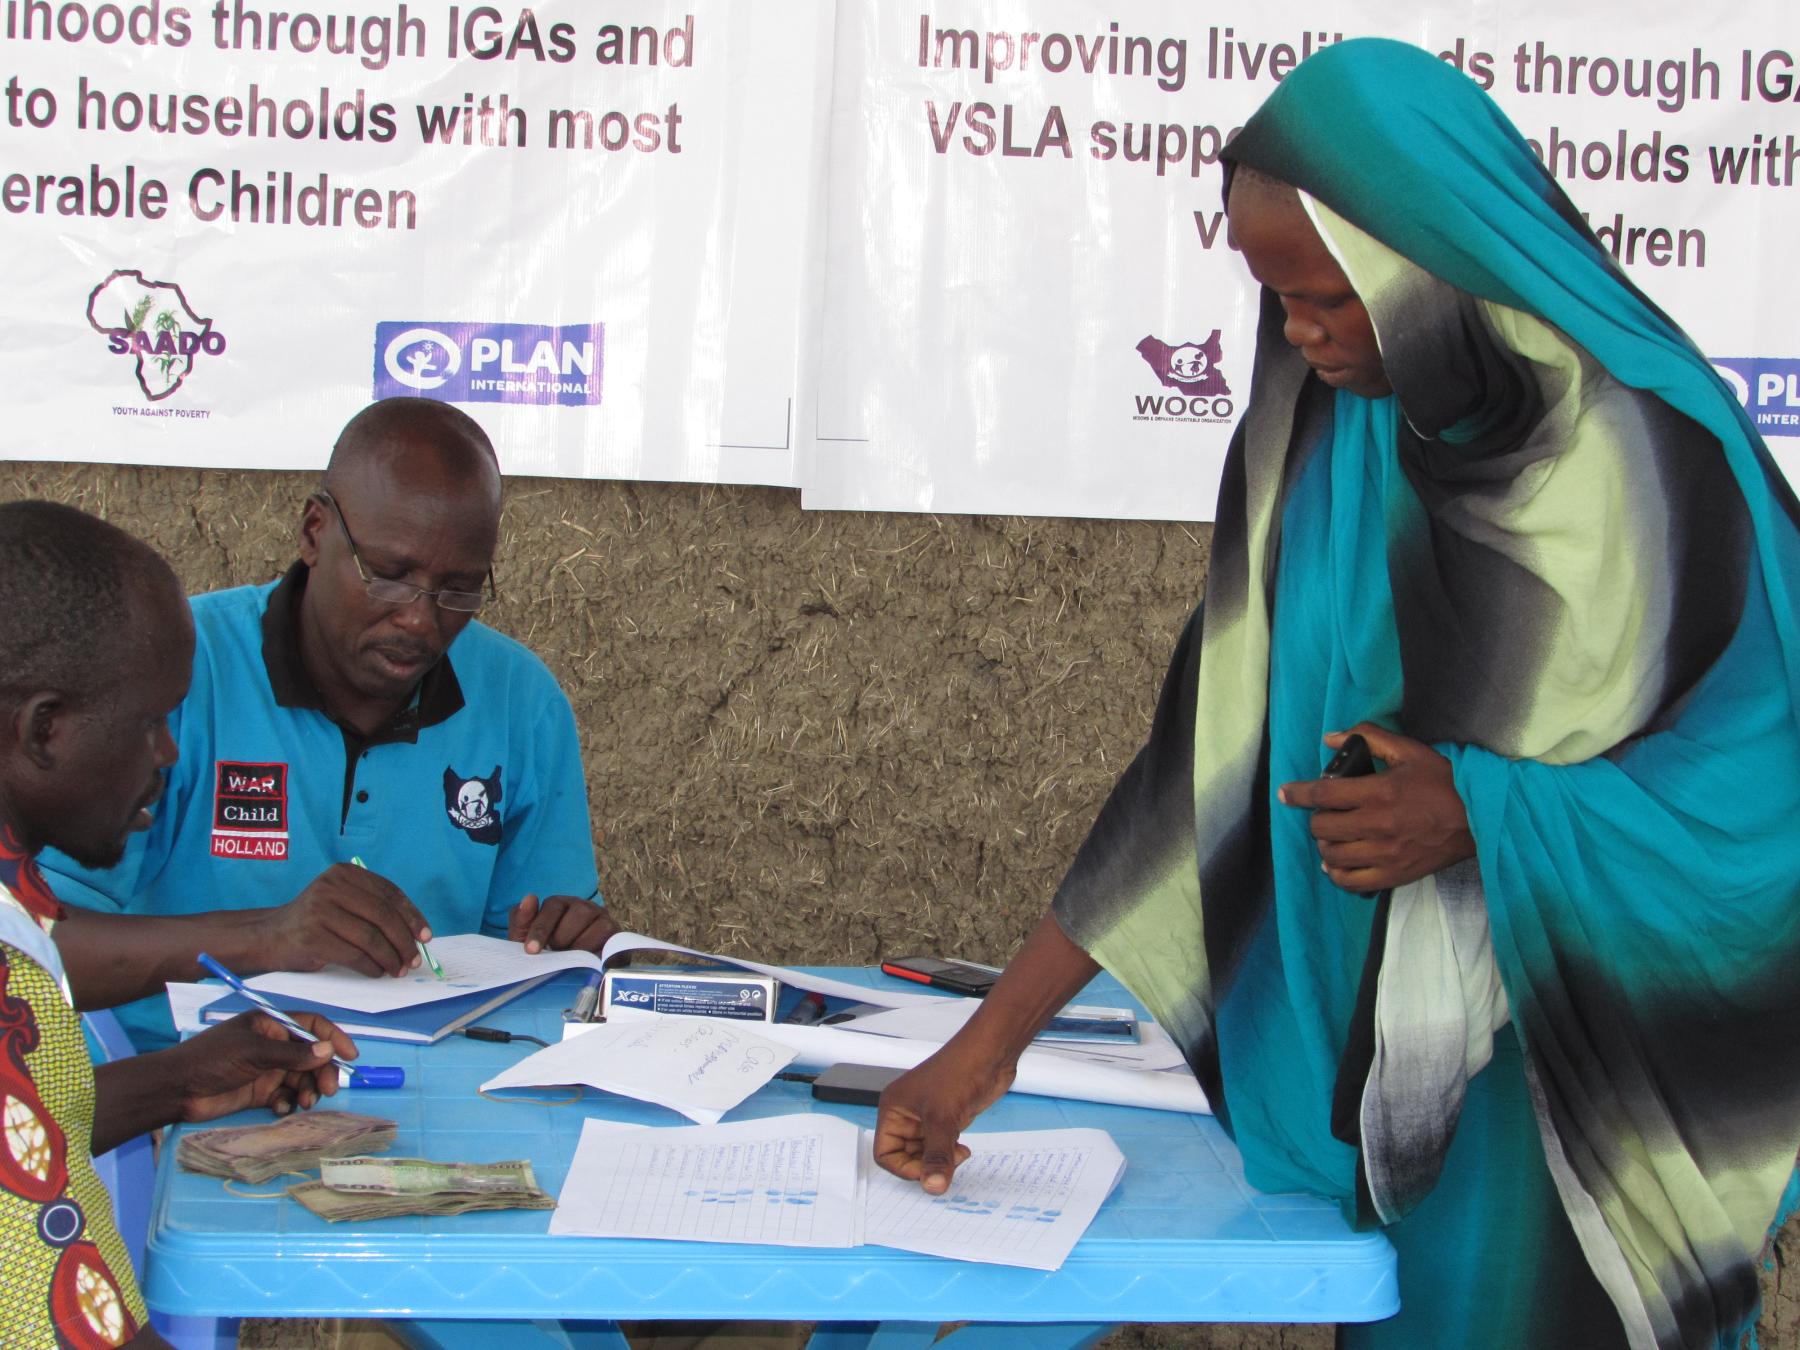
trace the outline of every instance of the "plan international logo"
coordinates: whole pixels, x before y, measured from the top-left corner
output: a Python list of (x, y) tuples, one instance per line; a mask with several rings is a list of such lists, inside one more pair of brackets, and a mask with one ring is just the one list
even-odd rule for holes
[(423, 396), (453, 403), (553, 404), (567, 406), (599, 405), (602, 396), (603, 324), (555, 326), (502, 323), (395, 321), (376, 324), (373, 397)]
[(116, 270), (90, 292), (86, 310), (89, 326), (107, 338), (107, 350), (115, 355), (133, 357), (136, 382), (146, 398), (153, 402), (165, 399), (179, 389), (194, 370), (197, 357), (222, 355), (227, 346), (225, 336), (213, 328), (213, 320), (197, 314), (176, 282), (148, 280), (138, 270)]
[(1758, 358), (1714, 358), (1712, 364), (1746, 409), (1756, 430), (1764, 436), (1800, 437), (1800, 359), (1762, 357)]
[(1145, 336), (1135, 348), (1168, 394), (1136, 394), (1133, 420), (1224, 422), (1232, 417), (1235, 405), (1221, 367), (1222, 356), (1221, 331), (1215, 328), (1203, 342), (1181, 341), (1171, 343), (1155, 336)]

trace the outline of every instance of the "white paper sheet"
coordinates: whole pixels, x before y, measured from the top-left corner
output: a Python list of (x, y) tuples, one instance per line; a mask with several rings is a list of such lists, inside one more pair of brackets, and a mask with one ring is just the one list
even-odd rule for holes
[(1078, 1129), (965, 1135), (972, 1152), (945, 1196), (935, 1197), (880, 1170), (871, 1157), (872, 1135), (839, 1118), (820, 1114), (795, 1114), (722, 1125), (665, 1129), (621, 1135), (601, 1122), (587, 1121), (549, 1228), (552, 1234), (650, 1238), (817, 1247), (852, 1247), (867, 1242), (945, 1257), (1053, 1271), (1061, 1265), (1123, 1173), (1124, 1157), (1104, 1130)]
[(190, 982), (169, 982), (166, 987), (174, 1029), (179, 1036), (206, 1029), (201, 1012), (213, 1002), (227, 996), (230, 991), (220, 984), (206, 984)]
[(792, 1115), (710, 1126), (680, 1127), (621, 1135), (592, 1120), (586, 1123), (549, 1227), (551, 1234), (652, 1238), (812, 1247), (857, 1246), (859, 1130), (847, 1121), (827, 1115)]
[[(1082, 1062), (1149, 1071), (1173, 1069), (1184, 1065), (1184, 1058), (1171, 1037), (1154, 1021), (1140, 1018), (1138, 1043), (1053, 1040), (1035, 1040), (1031, 1048)], [(847, 1031), (943, 1043), (963, 1027), (980, 1005), (976, 999), (937, 999), (930, 1005), (888, 1009), (860, 1016), (837, 1026)]]
[(594, 1026), (588, 1033), (538, 1051), (482, 1084), (483, 1089), (581, 1084), (671, 1108), (696, 1121), (710, 1125), (766, 1083), (795, 1057), (792, 1049), (762, 1037), (743, 1024), (714, 1018), (646, 1018)]
[(872, 1157), (872, 1132), (866, 1132), (862, 1155), (865, 1174), (864, 1241), (954, 1259), (1054, 1270), (1061, 1266), (1123, 1174), (1126, 1159), (1106, 1131), (1084, 1128), (964, 1134), (962, 1141), (971, 1148), (971, 1157), (957, 1168), (950, 1190), (940, 1197), (927, 1194), (917, 1183), (902, 1180), (882, 1170)]
[[(1012, 1092), (1209, 1115), (1212, 1108), (1188, 1068), (1153, 1072), (1072, 1058), (1042, 1046), (1032, 1045), (1020, 1057)], [(806, 1068), (822, 1068), (845, 1062), (911, 1069), (942, 1047), (940, 1042), (865, 1034), (830, 1026), (801, 1026), (777, 1022), (759, 1027), (761, 1033), (797, 1050), (795, 1063)]]

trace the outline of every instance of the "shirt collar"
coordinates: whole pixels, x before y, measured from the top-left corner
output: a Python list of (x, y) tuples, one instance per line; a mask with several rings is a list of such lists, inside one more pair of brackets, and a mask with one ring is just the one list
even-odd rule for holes
[(0, 826), (0, 885), (4, 885), (27, 913), (42, 926), (48, 921), (53, 922), (63, 917), (62, 906), (39, 872), (34, 856), (26, 851), (9, 827)]
[[(279, 707), (325, 710), (322, 698), (305, 669), (300, 650), (298, 631), (300, 605), (310, 570), (304, 562), (296, 560), (272, 590), (262, 619), (263, 656), (272, 692)], [(410, 703), (397, 712), (389, 725), (373, 739), (415, 739), (419, 730), (445, 721), (464, 707), (463, 693), (447, 653), (422, 676)]]

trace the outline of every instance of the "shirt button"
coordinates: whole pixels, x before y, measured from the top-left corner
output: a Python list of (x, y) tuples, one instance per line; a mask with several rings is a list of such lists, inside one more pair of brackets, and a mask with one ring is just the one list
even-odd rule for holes
[(355, 794), (357, 802), (362, 803), (366, 803), (369, 797), (367, 790), (360, 790)]

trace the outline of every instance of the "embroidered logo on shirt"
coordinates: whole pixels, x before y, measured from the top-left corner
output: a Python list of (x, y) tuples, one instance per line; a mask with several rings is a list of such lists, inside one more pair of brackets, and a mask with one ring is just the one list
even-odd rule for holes
[(214, 857), (271, 860), (286, 860), (289, 848), (288, 815), (288, 765), (284, 763), (252, 763), (217, 760), (211, 852)]
[(496, 808), (502, 799), (502, 767), (496, 764), (490, 776), (466, 778), (447, 766), (443, 778), (446, 810), (451, 822), (476, 842), (497, 846), (502, 834), (502, 822)]

